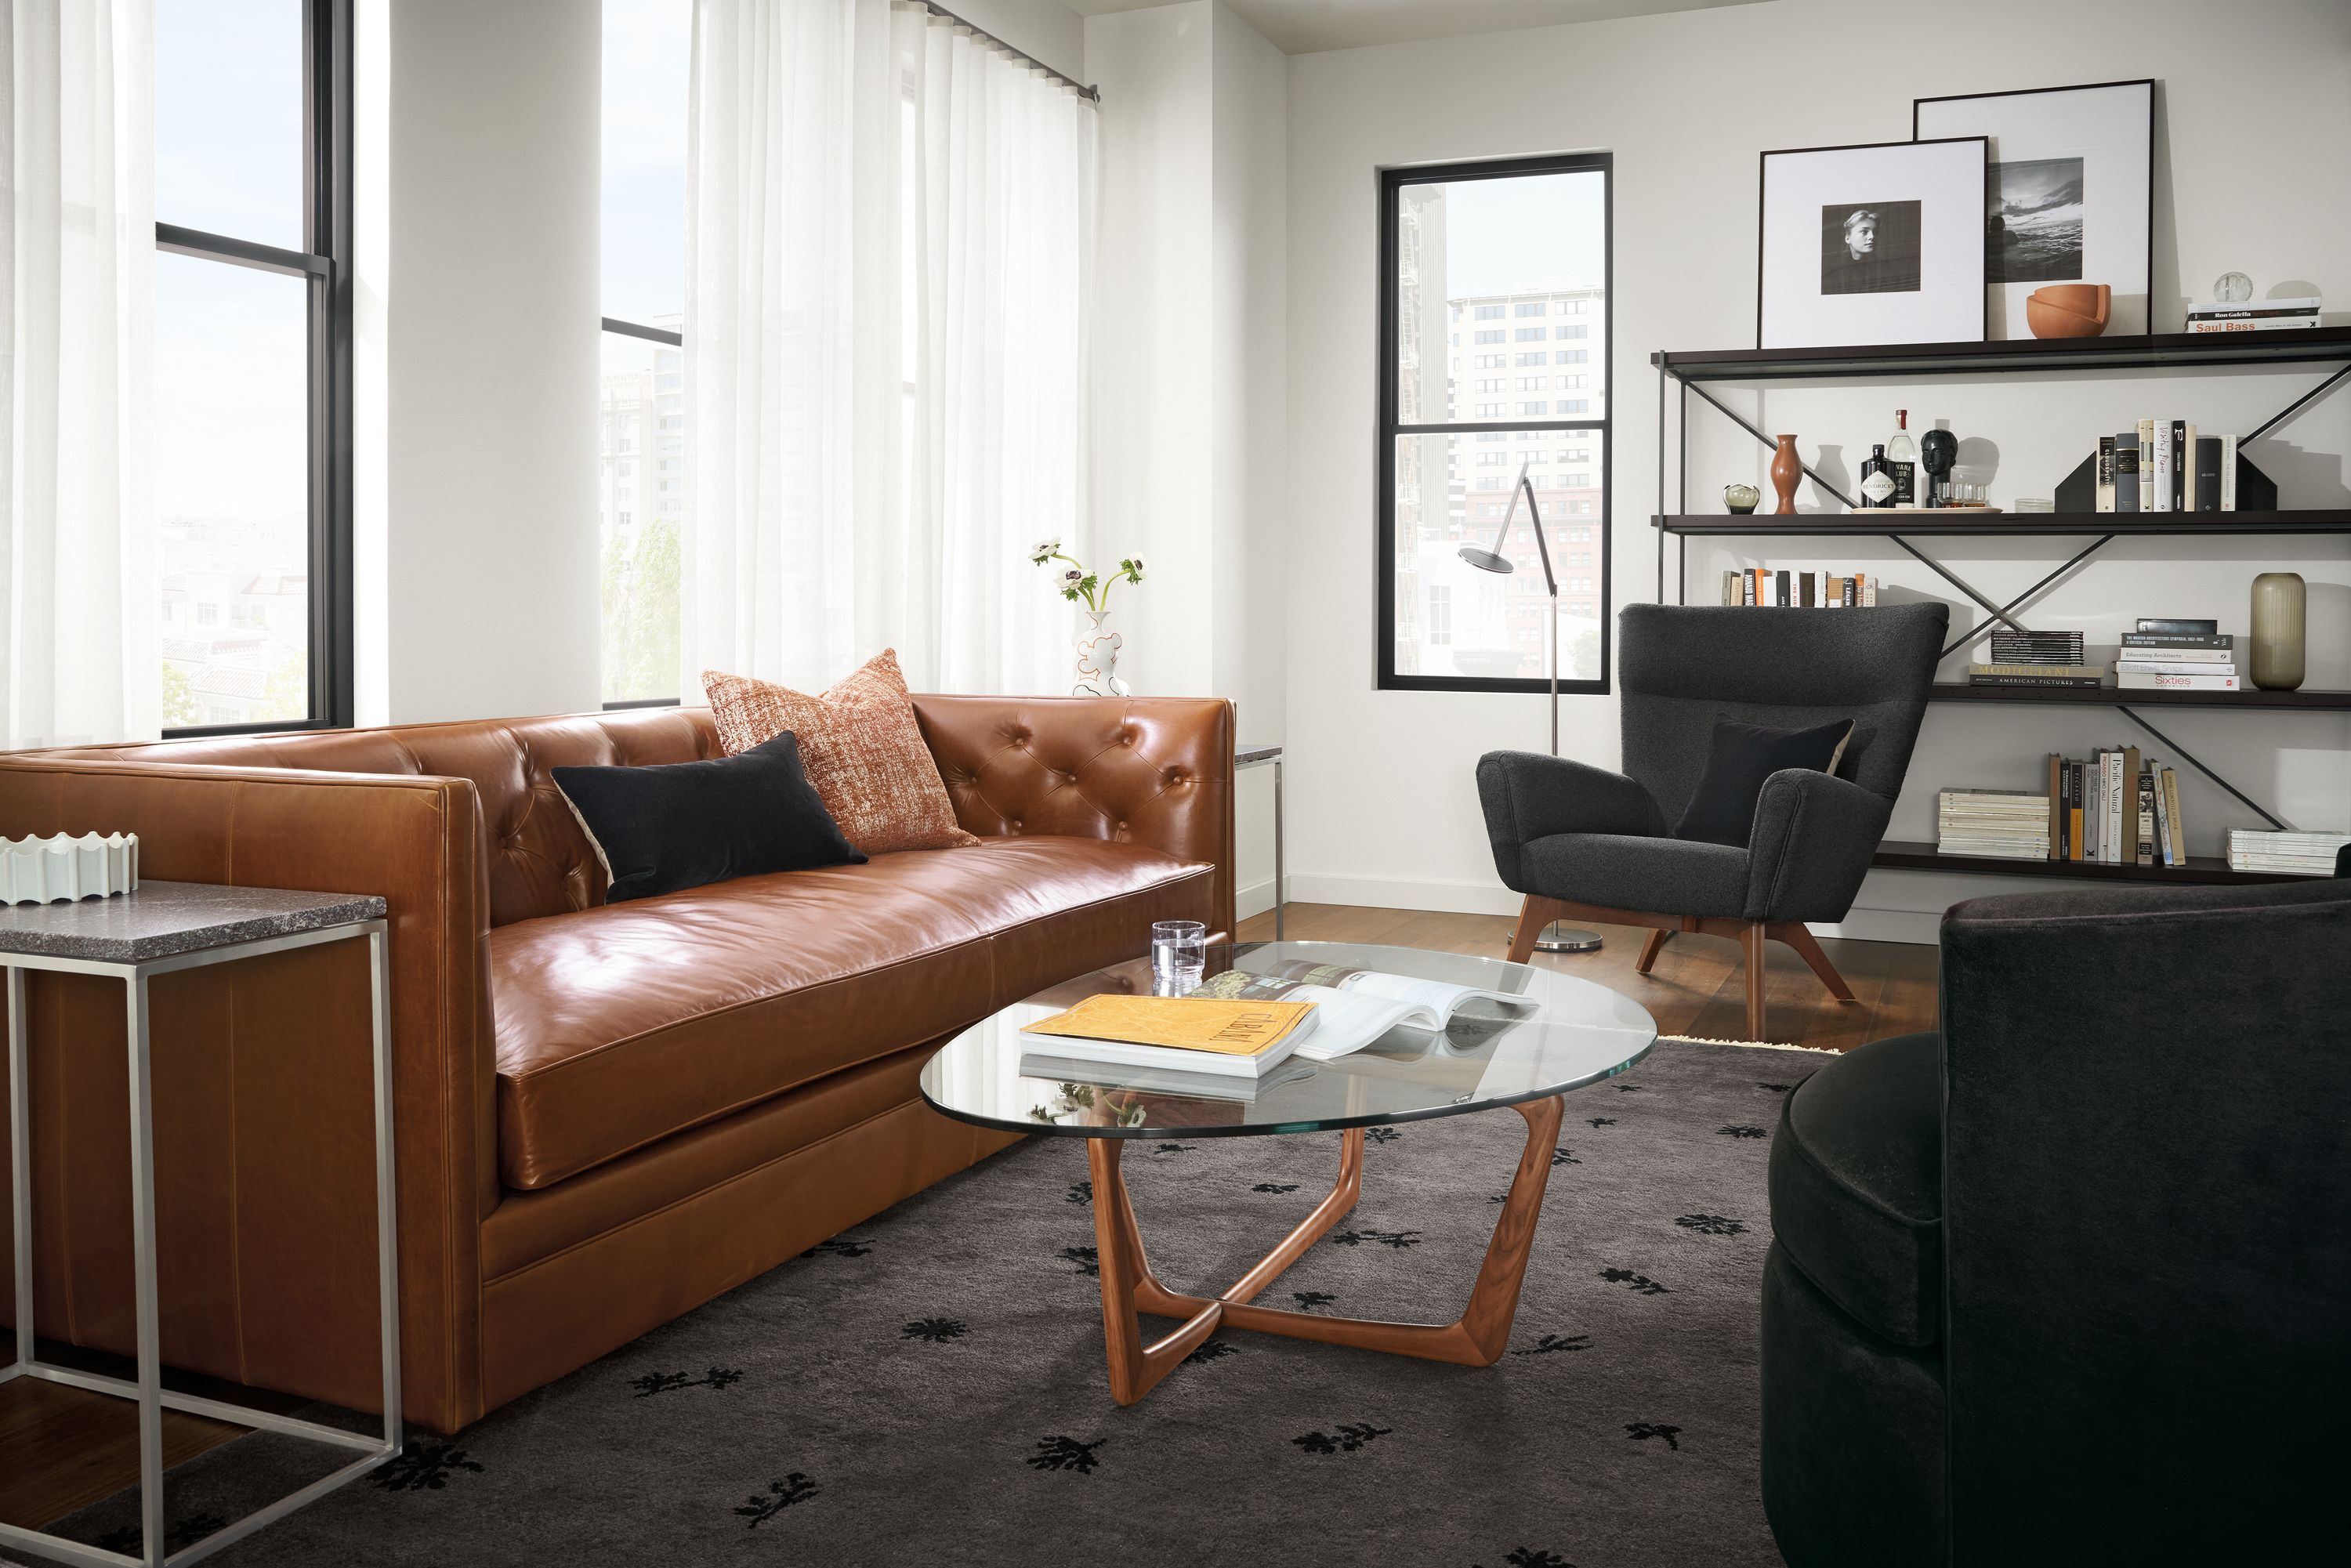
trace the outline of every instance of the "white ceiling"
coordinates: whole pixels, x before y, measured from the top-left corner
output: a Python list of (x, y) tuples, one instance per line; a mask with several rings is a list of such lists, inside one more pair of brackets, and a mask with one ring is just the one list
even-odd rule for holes
[[(1751, 0), (1225, 0), (1227, 4), (1287, 55), (1755, 3)], [(1061, 0), (1082, 16), (1144, 9), (1169, 0)]]

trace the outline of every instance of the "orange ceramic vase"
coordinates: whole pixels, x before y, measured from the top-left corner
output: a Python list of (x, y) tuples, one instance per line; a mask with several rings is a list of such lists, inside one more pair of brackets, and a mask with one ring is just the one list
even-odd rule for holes
[(2110, 321), (2111, 286), (2077, 284), (2051, 285), (2033, 291), (2026, 299), (2026, 319), (2034, 336), (2043, 339), (2092, 338), (2101, 335)]
[(1770, 474), (1778, 499), (1775, 515), (1793, 515), (1796, 511), (1794, 498), (1802, 476), (1802, 465), (1795, 448), (1796, 435), (1780, 434), (1777, 437), (1777, 449), (1770, 465)]

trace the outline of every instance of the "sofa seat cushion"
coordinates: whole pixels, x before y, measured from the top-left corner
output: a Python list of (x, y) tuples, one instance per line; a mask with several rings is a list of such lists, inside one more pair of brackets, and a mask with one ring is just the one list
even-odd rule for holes
[(1941, 1037), (1929, 1033), (1884, 1039), (1858, 1048), (1817, 1070), (1787, 1095), (1768, 1164), (1771, 1214), (1774, 1236), (1811, 1283), (1866, 1327), (1899, 1345), (1920, 1348), (1937, 1343), (1942, 1294)]
[(1525, 890), (1570, 901), (1613, 908), (1739, 918), (1746, 906), (1750, 855), (1746, 848), (1670, 837), (1571, 832), (1531, 839), (1520, 851)]
[(1146, 952), (1153, 921), (1211, 918), (1214, 868), (1117, 841), (1039, 836), (985, 840), (972, 847), (877, 855), (867, 863), (756, 876), (493, 928), (487, 938), (496, 1041), (500, 1167), (506, 1186), (532, 1190), (826, 1075), (950, 1033), (1059, 980)]

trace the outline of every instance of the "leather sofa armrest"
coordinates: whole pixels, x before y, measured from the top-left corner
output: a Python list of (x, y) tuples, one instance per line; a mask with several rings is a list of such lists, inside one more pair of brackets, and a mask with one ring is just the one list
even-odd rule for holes
[(1891, 817), (1892, 802), (1854, 782), (1813, 769), (1791, 768), (1769, 776), (1760, 795), (1750, 837), (1750, 883), (1745, 916), (1751, 920), (1837, 921), (1848, 914)]
[(1665, 831), (1661, 814), (1646, 787), (1626, 776), (1567, 758), (1519, 751), (1494, 751), (1480, 757), (1476, 778), (1497, 871), (1506, 886), (1518, 893), (1532, 892), (1520, 882), (1520, 851), (1529, 841), (1558, 833), (1581, 832), (1653, 836)]
[[(144, 878), (379, 894), (387, 898), (404, 1398), (413, 1416), (438, 1430), (455, 1430), (479, 1415), (477, 1225), (497, 1203), (495, 1046), (486, 967), (490, 904), (478, 797), (470, 779), (409, 775), (368, 775), (31, 755), (0, 759), (0, 830), (8, 834), (100, 831), (137, 832)], [(312, 1231), (285, 1243), (316, 1252), (318, 1203), (343, 1203), (340, 1191), (306, 1205), (256, 1209), (253, 1223)], [(369, 1053), (364, 1010), (340, 1009), (308, 1050)], [(372, 1235), (372, 1186), (349, 1194), (348, 1235)], [(365, 1343), (374, 1343), (374, 1286), (364, 1289)], [(377, 1375), (371, 1355), (356, 1372), (360, 1399)], [(266, 1248), (246, 1242), (249, 1256), (277, 1249), (277, 1235)]]
[(1029, 697), (922, 695), (911, 699), (964, 829), (981, 837), (1053, 833), (1134, 842), (1215, 867), (1213, 932), (1235, 930), (1234, 708), (1227, 699)]

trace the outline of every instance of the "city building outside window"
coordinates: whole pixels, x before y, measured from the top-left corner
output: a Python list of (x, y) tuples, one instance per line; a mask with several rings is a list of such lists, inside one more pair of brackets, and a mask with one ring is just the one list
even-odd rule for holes
[[(1608, 354), (1592, 350), (1608, 329), (1610, 158), (1581, 154), (1387, 171), (1381, 176), (1381, 413), (1384, 433), (1378, 455), (1379, 685), (1402, 689), (1544, 689), (1550, 601), (1523, 500), (1504, 538), (1496, 538), (1522, 471), (1534, 493), (1561, 581), (1557, 632), (1562, 690), (1608, 690)], [(1402, 342), (1436, 340), (1447, 322), (1576, 316), (1573, 323), (1475, 329), (1476, 344), (1527, 343), (1516, 364), (1591, 366), (1568, 375), (1520, 378), (1520, 391), (1565, 390), (1577, 395), (1554, 400), (1452, 401), (1453, 377), (1502, 363), (1499, 353), (1405, 364)], [(1458, 557), (1465, 543), (1499, 550), (1517, 568), (1509, 577), (1481, 572)], [(1579, 342), (1552, 355), (1551, 339)]]

